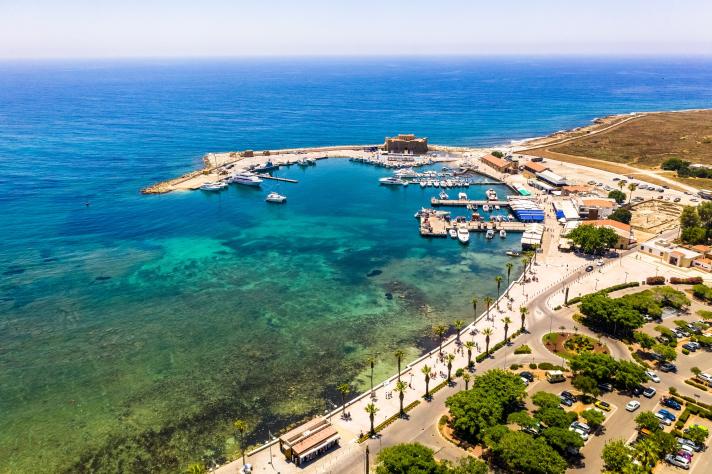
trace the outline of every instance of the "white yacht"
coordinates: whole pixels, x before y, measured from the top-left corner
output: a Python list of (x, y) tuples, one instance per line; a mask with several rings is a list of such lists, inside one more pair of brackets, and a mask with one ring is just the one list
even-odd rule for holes
[(504, 229), (500, 229), (499, 234), (501, 238), (506, 238), (506, 230)]
[(500, 210), (500, 205), (497, 204), (493, 207), (497, 210)]
[(457, 237), (460, 242), (464, 244), (468, 243), (469, 241), (469, 231), (466, 227), (462, 226), (463, 227), (458, 227), (457, 232)]
[(490, 210), (489, 205), (487, 204), (483, 204), (482, 209), (485, 212), (489, 212)]
[(450, 199), (447, 193), (444, 190), (439, 193), (439, 199), (444, 200)]
[(200, 189), (206, 191), (218, 191), (226, 188), (227, 187), (227, 183), (221, 181), (218, 181), (214, 182), (207, 182), (200, 186)]
[(488, 199), (489, 200), (493, 201), (497, 200), (497, 194), (495, 190), (491, 188), (486, 191), (486, 195)]
[(282, 203), (286, 202), (287, 197), (283, 195), (281, 195), (275, 192), (271, 192), (266, 196), (266, 200), (267, 202), (276, 203)]
[(486, 233), (486, 239), (490, 239), (494, 238), (494, 230), (490, 229), (488, 229)]
[(385, 177), (379, 179), (379, 183), (382, 185), (404, 185), (405, 183), (406, 182), (396, 177)]
[(263, 180), (251, 173), (238, 173), (231, 176), (228, 180), (229, 183), (233, 183), (238, 184), (252, 186), (260, 186)]
[(458, 231), (454, 228), (450, 228), (448, 231), (450, 237), (454, 239), (458, 238)]
[(463, 192), (460, 192), (458, 195), (458, 199), (461, 200), (467, 200), (468, 198), (467, 194)]
[(425, 181), (420, 181), (420, 183), (419, 183), (421, 188), (425, 188), (427, 184)]

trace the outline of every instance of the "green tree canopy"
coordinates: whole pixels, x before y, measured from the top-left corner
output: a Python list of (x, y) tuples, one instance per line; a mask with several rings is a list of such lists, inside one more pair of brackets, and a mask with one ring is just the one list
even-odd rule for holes
[(532, 397), (532, 402), (537, 406), (541, 408), (558, 408), (560, 405), (560, 397), (552, 393), (547, 392), (543, 391), (540, 391), (535, 393)]
[(584, 296), (581, 301), (580, 310), (584, 317), (582, 322), (592, 328), (598, 329), (615, 336), (632, 336), (633, 331), (641, 327), (645, 322), (644, 316), (638, 310), (634, 308), (630, 299), (619, 298), (614, 300), (603, 294), (597, 293)]
[(675, 349), (667, 345), (661, 343), (657, 343), (652, 347), (652, 351), (660, 356), (663, 360), (668, 361), (672, 361), (676, 359), (677, 355)]
[(618, 241), (618, 236), (614, 230), (606, 227), (599, 227), (587, 224), (576, 227), (565, 236), (572, 241), (574, 245), (580, 248), (584, 253), (593, 254), (600, 254), (609, 249), (615, 246)]
[(627, 446), (623, 440), (613, 440), (606, 443), (602, 451), (602, 457), (606, 471), (613, 473), (621, 473), (626, 472), (626, 468), (632, 464), (632, 450)]
[(708, 436), (708, 431), (705, 430), (698, 425), (691, 425), (687, 430), (686, 435), (689, 439), (698, 444), (704, 444)]
[(577, 414), (573, 412), (568, 412), (559, 407), (552, 408), (551, 406), (546, 408), (541, 408), (534, 413), (535, 418), (548, 427), (553, 427), (568, 428), (570, 424), (578, 418)]
[(591, 409), (587, 409), (581, 413), (581, 417), (586, 421), (586, 423), (592, 427), (596, 427), (601, 426), (605, 418), (604, 414), (597, 410)]
[(385, 448), (378, 454), (378, 466), (376, 470), (377, 474), (408, 474), (412, 473), (423, 474), (446, 474), (447, 471), (445, 467), (440, 465), (435, 461), (432, 450), (418, 443), (412, 443), (410, 444), (401, 444)]
[(529, 474), (563, 474), (567, 466), (565, 460), (541, 438), (535, 438), (522, 432), (510, 432), (502, 436), (498, 443), (493, 447), (492, 451), (497, 463), (503, 467), (507, 472), (515, 472)]
[(458, 464), (452, 467), (448, 470), (448, 474), (487, 474), (488, 472), (487, 464), (481, 460), (471, 456), (468, 456), (460, 459)]
[(581, 374), (577, 374), (572, 380), (572, 385), (581, 392), (585, 395), (598, 395), (600, 391), (597, 386), (597, 380), (589, 376)]
[(655, 415), (652, 411), (643, 411), (638, 414), (635, 418), (636, 426), (637, 424), (638, 429), (645, 428), (652, 431), (656, 431), (660, 429), (659, 425), (660, 421)]
[(626, 198), (626, 194), (620, 190), (613, 190), (608, 193), (608, 198), (613, 199), (619, 204), (623, 204), (625, 202)]
[(568, 451), (573, 450), (577, 450), (583, 446), (584, 444), (583, 440), (580, 435), (564, 427), (550, 427), (543, 431), (542, 435), (550, 446), (557, 450), (560, 454), (564, 454)]
[(632, 213), (628, 209), (622, 208), (617, 208), (609, 217), (609, 219), (624, 223), (629, 224), (632, 218)]
[(637, 330), (634, 334), (634, 339), (642, 348), (646, 349), (650, 349), (655, 345), (656, 341), (653, 337), (647, 334)]

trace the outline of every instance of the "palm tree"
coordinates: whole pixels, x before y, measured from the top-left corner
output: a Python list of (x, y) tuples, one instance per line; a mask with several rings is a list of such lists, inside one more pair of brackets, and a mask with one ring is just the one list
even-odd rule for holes
[(641, 463), (644, 468), (652, 468), (656, 463), (658, 459), (657, 451), (657, 447), (653, 441), (649, 439), (644, 439), (636, 444), (635, 449), (634, 457)]
[(473, 309), (475, 320), (477, 317), (477, 310), (478, 298), (475, 296), (474, 295), (472, 299)]
[(380, 410), (372, 403), (370, 403), (365, 407), (365, 411), (368, 413), (370, 421), (370, 431), (371, 435), (375, 435), (374, 422), (375, 417), (376, 413)]
[(447, 331), (447, 327), (441, 324), (433, 327), (433, 332), (439, 339), (439, 352), (442, 353), (442, 344), (443, 338)]
[(449, 385), (451, 382), (451, 375), (452, 363), (455, 359), (455, 355), (450, 353), (445, 356), (447, 363), (448, 372), (447, 381)]
[(529, 310), (524, 306), (520, 306), (519, 310), (521, 319), (521, 330), (524, 331), (525, 322), (526, 316), (527, 315)]
[(468, 360), (468, 367), (471, 367), (472, 365), (471, 357), (472, 353), (472, 349), (475, 347), (475, 343), (472, 341), (466, 341), (463, 345), (467, 348)]
[(424, 374), (425, 378), (425, 387), (426, 385), (425, 394), (425, 398), (429, 398), (429, 391), (428, 386), (429, 388), (430, 374), (432, 369), (427, 365), (425, 365), (421, 368), (421, 372)]
[(244, 439), (244, 434), (247, 429), (247, 421), (240, 419), (233, 421), (233, 426), (237, 431), (239, 435), (239, 447), (242, 453), (243, 465), (245, 465), (245, 452), (243, 447)]
[(395, 356), (397, 360), (398, 372), (398, 381), (400, 381), (401, 373), (401, 364), (402, 360), (405, 356), (405, 352), (399, 349), (394, 352), (394, 356)]
[(482, 334), (484, 334), (486, 338), (485, 340), (486, 344), (486, 354), (489, 355), (489, 349), (490, 337), (493, 333), (493, 332), (492, 328), (485, 328), (482, 332)]
[(400, 380), (398, 380), (394, 386), (394, 390), (399, 393), (400, 410), (399, 413), (401, 417), (405, 415), (404, 408), (403, 410), (404, 393), (407, 389), (407, 387), (408, 387), (406, 383)]
[(510, 325), (512, 322), (511, 318), (507, 317), (502, 318), (502, 322), (504, 323), (504, 340), (506, 344), (507, 339), (507, 335), (509, 327), (509, 323)]
[(342, 383), (335, 388), (341, 393), (342, 405), (342, 418), (346, 417), (345, 416), (345, 401), (346, 395), (350, 392), (350, 388), (349, 384), (345, 383)]
[(497, 275), (495, 278), (495, 279), (497, 286), (497, 308), (499, 309), (500, 289), (503, 278), (501, 275)]
[(630, 189), (629, 202), (630, 204), (632, 197), (633, 193), (637, 188), (637, 184), (633, 183), (631, 183), (628, 186), (629, 191)]
[(511, 262), (507, 262), (506, 264), (507, 274), (507, 297), (509, 292), (510, 280), (511, 272), (514, 266), (515, 265)]
[(466, 323), (462, 320), (459, 319), (454, 322), (454, 327), (455, 327), (457, 331), (456, 338), (459, 343), (460, 339), (460, 333), (465, 324)]
[(489, 319), (489, 316), (490, 308), (493, 302), (494, 301), (492, 297), (488, 296), (486, 296), (484, 301), (486, 305), (486, 318)]
[(527, 278), (526, 277), (528, 266), (531, 261), (531, 256), (527, 255), (526, 255), (522, 257), (523, 269), (523, 274), (525, 278)]
[(469, 373), (465, 372), (466, 373), (463, 373), (462, 377), (465, 384), (465, 390), (468, 390), (469, 388), (469, 383), (471, 379), (471, 375)]

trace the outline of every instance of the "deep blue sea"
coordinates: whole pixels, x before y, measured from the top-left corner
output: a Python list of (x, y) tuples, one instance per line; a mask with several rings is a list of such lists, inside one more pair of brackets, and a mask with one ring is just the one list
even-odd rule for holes
[[(516, 239), (487, 241), (477, 236), (467, 248), (449, 240), (420, 239), (413, 215), (434, 193), (415, 187), (394, 190), (376, 184), (387, 171), (336, 159), (320, 161), (316, 167), (281, 169), (277, 174), (298, 179), (298, 184), (268, 182), (260, 191), (233, 187), (221, 193), (190, 192), (156, 196), (139, 195), (140, 188), (202, 166), (201, 155), (214, 151), (383, 142), (385, 135), (413, 132), (439, 144), (490, 145), (586, 124), (597, 116), (634, 111), (712, 107), (712, 61), (696, 59), (453, 58), (300, 59), (180, 61), (0, 62), (0, 472), (174, 472), (211, 451), (217, 458), (236, 454), (230, 422), (246, 417), (255, 442), (304, 416), (324, 409), (338, 382), (363, 388), (366, 357), (376, 354), (380, 376), (394, 369), (393, 349), (404, 348), (413, 357), (433, 342), (427, 337), (431, 325), (471, 317), (471, 298), (495, 294), (494, 276), (504, 273), (505, 251)], [(266, 205), (263, 194), (275, 189), (289, 196), (285, 206)]]

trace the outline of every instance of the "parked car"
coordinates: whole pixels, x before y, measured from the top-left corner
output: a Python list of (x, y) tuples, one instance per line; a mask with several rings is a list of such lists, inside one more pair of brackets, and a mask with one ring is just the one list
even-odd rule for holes
[(688, 462), (691, 462), (693, 457), (692, 453), (682, 449), (678, 451), (676, 455), (680, 457), (684, 458), (688, 460)]
[(661, 424), (666, 426), (670, 426), (672, 423), (672, 421), (670, 419), (659, 413), (656, 413), (655, 416), (659, 419)]
[(610, 404), (604, 401), (599, 401), (601, 400), (597, 401), (596, 401), (594, 405), (602, 410), (606, 411), (610, 411), (612, 409), (611, 408)]
[(625, 409), (630, 412), (632, 412), (636, 410), (640, 407), (640, 403), (639, 402), (635, 400), (631, 400), (626, 404)]
[(663, 397), (661, 400), (661, 404), (664, 406), (677, 410), (681, 410), (681, 404), (675, 400), (671, 398), (667, 398)]
[(693, 345), (689, 343), (686, 343), (682, 345), (682, 348), (687, 350), (691, 352), (696, 352), (697, 348)]
[(562, 391), (560, 395), (562, 397), (569, 399), (573, 402), (577, 401), (576, 400), (576, 396), (575, 396), (571, 393), (567, 391)]
[(656, 383), (660, 383), (660, 379), (657, 374), (653, 371), (651, 370), (649, 370), (645, 372), (646, 376), (652, 381)]
[(586, 424), (581, 422), (575, 421), (571, 423), (570, 428), (577, 428), (582, 430), (586, 432), (586, 433), (590, 433), (591, 428)]
[(661, 409), (657, 412), (660, 414), (661, 414), (666, 417), (672, 421), (676, 421), (676, 416), (667, 410), (665, 409)]
[(539, 423), (535, 423), (537, 424), (533, 426), (526, 426), (522, 428), (522, 431), (533, 435), (539, 435), (541, 432), (541, 427)]
[(656, 393), (656, 392), (655, 388), (651, 387), (645, 387), (642, 394), (647, 398), (652, 398)]
[(695, 451), (693, 447), (687, 444), (678, 444), (679, 450), (690, 454), (690, 455), (694, 454), (694, 450)]
[(699, 380), (709, 385), (712, 384), (712, 375), (702, 372), (696, 376)]
[(611, 392), (613, 391), (613, 387), (611, 383), (599, 383), (598, 386), (599, 390), (600, 390), (603, 392)]
[(589, 265), (585, 268), (586, 273), (587, 272), (589, 272), (593, 271), (593, 266)]
[(663, 372), (677, 372), (677, 367), (674, 363), (666, 362), (661, 364), (659, 368)]
[(573, 405), (573, 401), (571, 399), (561, 396), (560, 397), (560, 403), (568, 407), (570, 407)]
[(704, 446), (698, 444), (686, 438), (678, 437), (676, 439), (679, 446), (686, 446), (692, 448), (694, 451), (699, 452), (703, 450)]
[(520, 377), (529, 381), (529, 382), (533, 382), (534, 381), (534, 377), (532, 373), (528, 371), (523, 371), (519, 373), (519, 375)]
[(588, 440), (589, 434), (583, 430), (579, 428), (570, 427), (569, 430), (574, 432), (578, 434), (584, 441)]

